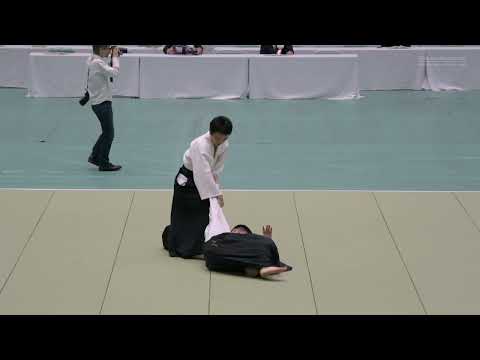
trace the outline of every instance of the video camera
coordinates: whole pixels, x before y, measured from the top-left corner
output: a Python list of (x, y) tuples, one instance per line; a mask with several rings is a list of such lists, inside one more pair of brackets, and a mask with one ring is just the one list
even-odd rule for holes
[(79, 104), (82, 106), (86, 105), (87, 101), (88, 102), (90, 98), (88, 91), (86, 91), (83, 97), (79, 100)]

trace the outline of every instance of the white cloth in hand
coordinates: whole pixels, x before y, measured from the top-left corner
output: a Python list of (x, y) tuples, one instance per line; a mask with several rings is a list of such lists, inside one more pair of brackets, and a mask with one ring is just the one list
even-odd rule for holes
[(227, 221), (222, 208), (220, 206), (217, 198), (210, 198), (209, 223), (205, 230), (205, 242), (209, 241), (212, 237), (223, 233), (230, 232), (230, 227)]

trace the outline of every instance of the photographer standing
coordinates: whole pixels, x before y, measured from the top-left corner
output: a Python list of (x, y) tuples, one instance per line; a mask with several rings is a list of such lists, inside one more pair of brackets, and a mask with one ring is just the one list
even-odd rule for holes
[[(113, 78), (119, 74), (119, 48), (106, 45), (93, 45), (93, 54), (88, 60), (88, 71), (86, 100), (83, 104), (90, 100), (94, 112), (101, 124), (102, 132), (94, 146), (88, 160), (88, 162), (99, 167), (99, 171), (116, 171), (121, 169), (121, 166), (110, 163), (109, 155), (114, 136), (113, 114), (112, 107), (112, 84)], [(111, 61), (110, 65), (108, 64), (109, 56), (111, 56)]]

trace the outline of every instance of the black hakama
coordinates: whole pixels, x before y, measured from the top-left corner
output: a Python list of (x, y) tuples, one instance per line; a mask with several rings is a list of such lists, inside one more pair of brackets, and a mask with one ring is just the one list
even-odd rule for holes
[(254, 268), (258, 270), (264, 267), (275, 266), (281, 267), (286, 266), (291, 270), (291, 267), (281, 262), (279, 256), (277, 247), (273, 240), (267, 237), (255, 234), (224, 233), (213, 237), (205, 243), (204, 250), (204, 255), (207, 268), (213, 271), (243, 273), (246, 268)]
[[(182, 166), (175, 178), (174, 191), (171, 212), (171, 220), (170, 225), (166, 227), (162, 235), (163, 244), (165, 249), (169, 251), (170, 256), (175, 257), (190, 258), (203, 253), (203, 248), (205, 240), (205, 230), (209, 222), (209, 212), (210, 204), (209, 199), (201, 200), (200, 195), (193, 179), (193, 172)], [(184, 185), (179, 185), (176, 180), (180, 173), (188, 179)]]

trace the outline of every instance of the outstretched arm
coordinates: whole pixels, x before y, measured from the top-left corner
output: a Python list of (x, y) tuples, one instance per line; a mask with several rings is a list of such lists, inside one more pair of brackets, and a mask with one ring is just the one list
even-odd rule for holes
[(265, 225), (267, 226), (263, 226), (262, 231), (263, 229), (263, 236), (267, 237), (272, 238), (272, 227), (269, 225)]

